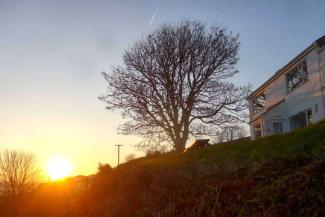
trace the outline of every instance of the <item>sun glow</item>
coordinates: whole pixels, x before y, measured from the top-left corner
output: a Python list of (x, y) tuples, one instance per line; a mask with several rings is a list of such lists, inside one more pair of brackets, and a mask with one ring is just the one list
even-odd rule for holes
[(64, 157), (58, 156), (51, 158), (48, 163), (48, 167), (47, 168), (48, 174), (52, 180), (56, 180), (64, 178), (70, 175), (71, 175), (72, 169), (72, 165), (68, 159)]

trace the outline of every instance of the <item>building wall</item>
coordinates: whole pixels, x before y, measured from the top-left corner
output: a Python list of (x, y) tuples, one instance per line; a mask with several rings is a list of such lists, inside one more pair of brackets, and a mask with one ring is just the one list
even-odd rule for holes
[(273, 109), (266, 113), (264, 117), (264, 135), (267, 136), (271, 135), (274, 133), (273, 130), (273, 123), (277, 122), (281, 122), (283, 125), (283, 132), (288, 132), (289, 126), (289, 121), (285, 120), (287, 119), (286, 114), (286, 108), (284, 103), (281, 103)]
[[(289, 93), (285, 97), (286, 101), (285, 102), (287, 114), (287, 117), (290, 117), (296, 114), (309, 108), (313, 109), (312, 110), (313, 116), (313, 122), (316, 122), (323, 118), (324, 114), (323, 98), (321, 90), (321, 77), (318, 60), (318, 54), (316, 50), (314, 50), (306, 56), (307, 63), (308, 77), (308, 81), (295, 89)], [(316, 112), (316, 104), (318, 108)]]
[(323, 99), (323, 103), (324, 117), (325, 115), (325, 47), (323, 47), (320, 52), (320, 60), (321, 64), (320, 66), (322, 74), (322, 83)]
[[(273, 134), (273, 122), (282, 122), (283, 126), (283, 133), (291, 131), (290, 121), (289, 118), (294, 115), (310, 108), (312, 109), (313, 118), (313, 122), (316, 122), (325, 118), (325, 102), (321, 87), (325, 85), (323, 77), (325, 77), (325, 49), (318, 55), (317, 49), (314, 49), (305, 56), (308, 73), (308, 80), (290, 92), (287, 91), (286, 73), (273, 80), (264, 90), (266, 97), (266, 104), (265, 109), (256, 114), (251, 116), (251, 121), (257, 118), (263, 123), (264, 136), (271, 135)], [(267, 108), (277, 104), (284, 99), (284, 101), (267, 112)], [(251, 133), (253, 140), (254, 138), (253, 123), (251, 126)], [(249, 101), (250, 105), (250, 114), (252, 114), (252, 101)], [(291, 67), (288, 72), (297, 66), (297, 64)], [(319, 57), (322, 63), (320, 68)]]

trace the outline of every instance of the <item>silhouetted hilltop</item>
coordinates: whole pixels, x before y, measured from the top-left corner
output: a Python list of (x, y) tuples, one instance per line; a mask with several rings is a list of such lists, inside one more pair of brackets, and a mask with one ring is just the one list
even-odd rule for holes
[[(23, 198), (16, 199), (11, 205), (15, 203), (15, 210), (16, 216), (84, 216), (99, 217), (162, 216), (194, 216), (248, 216), (325, 216), (325, 121), (284, 135), (277, 135), (253, 141), (245, 141), (233, 144), (220, 144), (206, 148), (183, 153), (171, 153), (136, 159), (103, 173), (99, 173), (93, 177), (91, 186), (85, 191), (71, 191), (71, 187), (67, 187), (64, 183), (56, 184), (46, 190), (36, 192)], [(0, 216), (11, 216), (4, 209)]]

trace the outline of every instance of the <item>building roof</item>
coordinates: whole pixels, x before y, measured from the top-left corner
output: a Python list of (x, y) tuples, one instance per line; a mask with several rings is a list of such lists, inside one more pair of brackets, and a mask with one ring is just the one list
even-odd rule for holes
[(325, 44), (325, 35), (323, 36), (318, 39), (317, 39), (315, 43), (320, 47), (324, 46)]
[(266, 110), (259, 114), (248, 123), (249, 124), (253, 123), (254, 122), (260, 118), (260, 117), (273, 109), (285, 101), (285, 99), (282, 99), (280, 100), (267, 108), (266, 109)]
[(204, 147), (209, 145), (209, 139), (197, 139), (190, 147), (190, 149), (192, 149)]
[(288, 63), (280, 69), (270, 78), (260, 86), (247, 97), (248, 101), (250, 99), (257, 94), (267, 86), (274, 80), (284, 73), (285, 73), (285, 71), (293, 65), (298, 62), (313, 49), (317, 47), (321, 47), (325, 45), (325, 35), (324, 35), (318, 39), (300, 53), (293, 59)]

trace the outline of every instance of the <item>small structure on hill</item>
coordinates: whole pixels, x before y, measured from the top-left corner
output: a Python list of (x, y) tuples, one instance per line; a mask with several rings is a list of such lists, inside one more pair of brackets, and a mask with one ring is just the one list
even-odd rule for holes
[(203, 148), (209, 147), (210, 145), (209, 143), (210, 139), (197, 139), (190, 147), (185, 150), (186, 151), (198, 149)]

